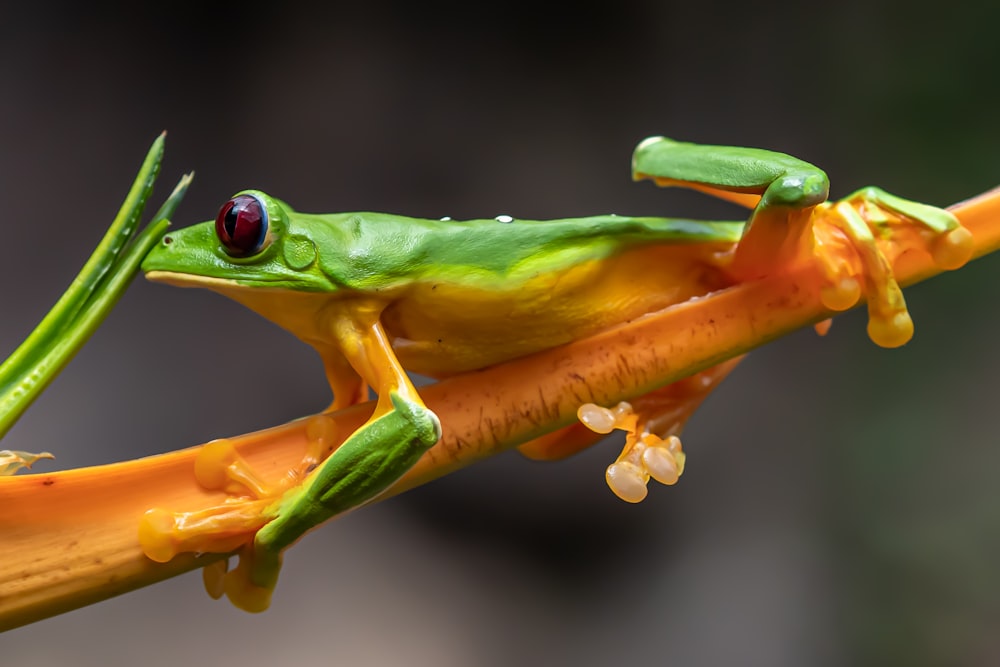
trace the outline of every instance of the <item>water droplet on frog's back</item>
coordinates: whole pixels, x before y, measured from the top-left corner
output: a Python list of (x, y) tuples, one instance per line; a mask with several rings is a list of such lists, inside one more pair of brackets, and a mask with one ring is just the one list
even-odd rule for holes
[(503, 214), (501, 215), (497, 215), (494, 219), (498, 222), (506, 224), (512, 223), (514, 220), (512, 216)]

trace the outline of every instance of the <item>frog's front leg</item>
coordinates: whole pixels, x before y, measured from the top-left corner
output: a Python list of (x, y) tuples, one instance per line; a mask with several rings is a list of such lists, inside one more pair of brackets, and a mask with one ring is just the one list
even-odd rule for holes
[[(201, 447), (195, 460), (194, 476), (199, 485), (208, 490), (224, 491), (231, 496), (224, 503), (193, 511), (175, 512), (160, 508), (152, 508), (145, 513), (140, 522), (138, 534), (140, 546), (148, 558), (157, 562), (167, 562), (180, 553), (230, 553), (252, 542), (255, 534), (260, 528), (276, 518), (279, 501), (287, 491), (303, 481), (332, 450), (336, 429), (334, 420), (325, 415), (316, 415), (305, 421), (304, 430), (307, 448), (301, 462), (278, 482), (262, 479), (240, 455), (233, 441), (226, 439), (215, 440)], [(224, 594), (224, 579), (227, 569), (227, 560), (222, 560), (206, 566), (203, 573), (206, 589), (214, 599)]]
[(322, 359), (325, 373), (333, 394), (333, 401), (326, 412), (334, 412), (368, 400), (368, 386), (364, 379), (353, 369), (339, 349), (331, 349), (327, 346), (317, 345), (316, 348)]
[(239, 566), (224, 576), (223, 588), (227, 596), (237, 606), (247, 611), (256, 612), (267, 608), (280, 571), (283, 550), (290, 546), (309, 530), (334, 516), (366, 503), (379, 495), (411, 468), (440, 437), (440, 425), (432, 412), (404, 399), (394, 391), (389, 394), (391, 409), (359, 429), (301, 483), (289, 489), (265, 513), (274, 517), (257, 531), (252, 544), (241, 549)]
[(224, 559), (204, 568), (205, 587), (213, 598), (225, 594), (235, 606), (253, 613), (267, 608), (280, 571), (283, 551), (309, 530), (332, 517), (372, 500), (397, 480), (440, 438), (440, 426), (434, 414), (390, 391), (389, 402), (392, 408), (356, 431), (330, 454), (336, 426), (331, 418), (321, 414), (310, 418), (305, 427), (309, 446), (301, 464), (277, 483), (263, 481), (238, 453), (230, 440), (218, 440), (203, 447), (195, 464), (195, 477), (204, 488), (225, 490), (235, 496), (223, 504), (192, 512), (147, 511), (140, 524), (139, 540), (145, 554), (156, 562), (167, 562), (179, 553), (229, 553), (238, 549), (239, 565), (230, 572)]
[(972, 256), (973, 238), (948, 211), (896, 197), (876, 188), (865, 188), (836, 203), (826, 202), (829, 185), (825, 173), (811, 164), (784, 154), (759, 149), (687, 144), (655, 136), (639, 144), (632, 159), (635, 179), (650, 178), (660, 185), (689, 187), (754, 208), (735, 251), (731, 268), (735, 277), (744, 281), (775, 274), (806, 264), (818, 266), (826, 285), (819, 292), (825, 306), (835, 312), (852, 307), (865, 292), (869, 305), (869, 335), (878, 344), (892, 348), (906, 342), (912, 336), (912, 324), (900, 289), (893, 276), (891, 266), (894, 239), (916, 234), (941, 269), (959, 268)]
[[(253, 544), (242, 548), (239, 567), (225, 575), (224, 590), (235, 605), (248, 611), (260, 611), (267, 607), (281, 567), (281, 553), (308, 530), (336, 515), (363, 504), (378, 496), (410, 469), (424, 453), (440, 439), (441, 429), (437, 416), (426, 407), (395, 355), (380, 319), (384, 303), (357, 299), (335, 304), (335, 308), (321, 314), (337, 347), (361, 381), (360, 390), (368, 384), (377, 390), (378, 400), (371, 418), (359, 428), (300, 484), (286, 491), (277, 503), (264, 512), (274, 517), (256, 533)], [(330, 379), (334, 392), (350, 390), (350, 375), (329, 360), (337, 358), (332, 350), (321, 350), (328, 371), (338, 371)]]
[[(206, 589), (216, 598), (224, 592), (235, 605), (250, 612), (267, 608), (280, 571), (282, 551), (312, 528), (338, 514), (371, 501), (399, 479), (442, 436), (439, 420), (423, 403), (394, 354), (379, 320), (381, 309), (377, 304), (359, 301), (326, 314), (333, 341), (361, 379), (378, 390), (378, 402), (371, 418), (330, 454), (334, 423), (328, 415), (312, 416), (305, 430), (310, 447), (300, 466), (278, 485), (262, 482), (226, 440), (205, 446), (196, 464), (196, 479), (208, 489), (223, 489), (237, 496), (225, 504), (196, 512), (174, 513), (156, 509), (146, 513), (140, 528), (140, 542), (147, 556), (162, 563), (183, 552), (227, 553), (239, 548), (239, 565), (229, 572), (224, 561), (205, 568)], [(343, 375), (329, 378), (334, 389), (351, 386), (350, 374), (342, 385), (336, 384)], [(320, 350), (324, 360), (337, 359), (332, 350)], [(327, 369), (342, 370), (339, 364), (326, 364)]]

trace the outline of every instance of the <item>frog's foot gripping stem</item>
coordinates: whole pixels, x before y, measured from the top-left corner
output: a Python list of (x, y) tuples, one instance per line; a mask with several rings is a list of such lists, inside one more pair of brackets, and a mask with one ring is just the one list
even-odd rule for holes
[(622, 500), (632, 503), (639, 503), (647, 496), (647, 485), (650, 477), (666, 485), (674, 485), (683, 472), (686, 458), (679, 437), (669, 433), (665, 439), (648, 431), (644, 421), (640, 426), (640, 417), (626, 401), (610, 409), (587, 403), (578, 409), (578, 418), (594, 432), (606, 434), (618, 429), (626, 431), (626, 443), (617, 460), (607, 468), (606, 479), (611, 490)]
[(610, 409), (590, 403), (579, 406), (578, 417), (582, 423), (596, 433), (608, 434), (616, 429), (626, 431), (625, 447), (614, 463), (607, 468), (606, 479), (611, 490), (621, 499), (631, 503), (638, 503), (646, 497), (648, 481), (652, 478), (665, 485), (675, 485), (684, 470), (686, 457), (678, 437), (684, 425), (701, 403), (735, 367), (743, 357), (738, 357), (635, 399), (632, 403), (622, 402)]
[(909, 341), (913, 333), (913, 325), (900, 288), (893, 275), (892, 262), (908, 247), (923, 247), (943, 270), (959, 268), (971, 258), (974, 242), (971, 233), (962, 226), (954, 215), (945, 210), (900, 198), (872, 186), (858, 191), (839, 201), (818, 205), (813, 214), (814, 251), (825, 285), (821, 290), (822, 303), (832, 311), (845, 310), (855, 305), (863, 293), (867, 296), (869, 317), (868, 332), (873, 342), (884, 347), (897, 347)]
[(905, 344), (912, 336), (913, 325), (892, 270), (893, 262), (903, 251), (923, 248), (941, 269), (957, 269), (972, 257), (973, 237), (950, 212), (897, 197), (875, 187), (864, 188), (837, 202), (827, 202), (829, 184), (826, 174), (815, 166), (788, 155), (759, 149), (688, 144), (663, 137), (650, 137), (639, 144), (633, 156), (633, 175), (636, 180), (649, 178), (659, 185), (688, 187), (753, 209), (742, 237), (734, 251), (730, 269), (737, 280), (754, 280), (809, 265), (819, 265), (821, 298), (826, 308), (837, 312), (854, 306), (864, 294), (869, 304), (869, 334), (874, 342), (887, 348)]
[(307, 531), (334, 516), (361, 505), (378, 496), (409, 469), (442, 435), (438, 418), (424, 406), (401, 398), (395, 391), (390, 393), (393, 410), (363, 425), (319, 465), (334, 435), (332, 418), (321, 415), (313, 417), (307, 427), (310, 448), (305, 460), (287, 479), (270, 486), (257, 477), (228, 441), (207, 444), (196, 465), (196, 477), (203, 486), (242, 494), (221, 505), (196, 512), (174, 513), (153, 509), (145, 514), (140, 530), (140, 542), (147, 556), (162, 563), (182, 552), (239, 553), (239, 566), (230, 571), (226, 560), (212, 563), (204, 569), (204, 583), (211, 597), (226, 595), (235, 606), (253, 613), (267, 609), (279, 575), (283, 551)]
[(436, 415), (420, 403), (409, 401), (393, 390), (390, 394), (392, 410), (365, 424), (349, 438), (301, 484), (285, 493), (275, 507), (276, 517), (258, 531), (253, 542), (241, 551), (239, 567), (225, 576), (224, 591), (234, 605), (251, 613), (268, 608), (281, 566), (281, 553), (309, 530), (328, 519), (364, 504), (381, 494), (415, 464), (420, 457), (441, 438), (441, 427)]
[[(199, 485), (208, 490), (220, 490), (232, 495), (224, 503), (196, 511), (174, 512), (159, 508), (149, 509), (140, 520), (139, 542), (147, 557), (157, 562), (167, 562), (179, 553), (230, 553), (252, 542), (255, 533), (275, 517), (275, 502), (291, 488), (301, 483), (312, 470), (332, 451), (336, 425), (330, 417), (323, 415), (310, 417), (306, 425), (307, 450), (301, 462), (282, 479), (274, 483), (261, 479), (250, 464), (240, 456), (233, 441), (226, 439), (215, 440), (202, 447), (195, 461), (195, 478)], [(223, 578), (227, 570), (227, 561), (223, 560), (206, 565), (203, 573), (206, 589), (214, 599), (223, 595)]]

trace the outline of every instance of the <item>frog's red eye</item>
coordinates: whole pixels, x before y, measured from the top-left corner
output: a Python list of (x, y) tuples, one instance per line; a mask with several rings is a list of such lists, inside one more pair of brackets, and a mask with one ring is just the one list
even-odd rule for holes
[(227, 254), (238, 258), (251, 256), (259, 252), (263, 247), (267, 234), (268, 221), (266, 209), (260, 200), (252, 195), (238, 195), (223, 205), (218, 214), (215, 224), (216, 233)]

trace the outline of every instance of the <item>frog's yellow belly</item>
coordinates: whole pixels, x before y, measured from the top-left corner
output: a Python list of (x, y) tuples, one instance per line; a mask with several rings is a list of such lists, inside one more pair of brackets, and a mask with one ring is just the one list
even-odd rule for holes
[(634, 318), (732, 284), (724, 270), (726, 244), (687, 245), (648, 246), (626, 251), (607, 259), (585, 263), (557, 272), (540, 274), (499, 289), (473, 289), (463, 285), (444, 282), (423, 282), (412, 285), (384, 311), (382, 321), (404, 368), (435, 378), (481, 368), (573, 341)]

